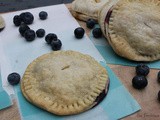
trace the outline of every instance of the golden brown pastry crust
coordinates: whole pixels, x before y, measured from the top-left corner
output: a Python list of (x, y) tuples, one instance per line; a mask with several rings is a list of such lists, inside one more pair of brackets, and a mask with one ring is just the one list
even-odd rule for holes
[(108, 75), (106, 69), (101, 66), (98, 62), (88, 55), (85, 55), (81, 53), (73, 51), (55, 51), (57, 52), (52, 52), (41, 56), (34, 60), (27, 68), (24, 74), (23, 78), (21, 82), (21, 89), (23, 94), (27, 100), (36, 105), (52, 113), (59, 115), (68, 115), (75, 114), (86, 111), (92, 107), (96, 98), (105, 88), (108, 83)]
[(121, 0), (115, 5), (110, 18), (109, 25), (110, 43), (115, 52), (119, 55), (128, 59), (136, 61), (150, 61), (159, 60), (160, 58), (160, 8), (160, 4), (159, 0)]

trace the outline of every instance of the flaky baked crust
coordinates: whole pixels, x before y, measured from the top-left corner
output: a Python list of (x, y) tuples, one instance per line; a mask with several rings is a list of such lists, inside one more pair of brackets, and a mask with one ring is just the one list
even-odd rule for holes
[(36, 59), (31, 63), (30, 63), (25, 72), (21, 82), (21, 88), (22, 92), (26, 99), (35, 105), (57, 115), (68, 115), (75, 114), (86, 111), (92, 107), (97, 96), (105, 89), (106, 85), (108, 86), (108, 75), (106, 69), (101, 66), (97, 61), (88, 55), (85, 55), (81, 53), (73, 51), (56, 51), (41, 56)]
[(109, 36), (110, 37), (106, 36), (109, 41), (110, 44), (116, 53), (121, 56), (131, 60), (138, 61), (150, 61), (159, 60), (160, 58), (160, 15), (159, 17), (160, 11), (160, 4), (159, 0), (119, 0), (119, 2), (115, 5), (113, 7), (111, 16), (109, 20), (109, 28), (104, 30), (108, 31)]
[(110, 0), (74, 0), (72, 3), (71, 12), (74, 17), (78, 19), (83, 21), (87, 21), (87, 20), (92, 18), (93, 19), (97, 21), (98, 19), (98, 13), (99, 11), (105, 3), (106, 3)]

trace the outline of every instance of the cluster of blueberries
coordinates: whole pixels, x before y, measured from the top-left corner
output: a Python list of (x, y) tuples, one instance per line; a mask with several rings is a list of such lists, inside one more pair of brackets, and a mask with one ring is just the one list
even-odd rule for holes
[[(150, 68), (146, 65), (144, 64), (141, 64), (137, 65), (135, 69), (136, 71), (136, 75), (137, 76), (133, 77), (132, 82), (132, 86), (136, 89), (141, 89), (145, 88), (148, 84), (148, 81), (146, 77), (149, 73), (150, 72)], [(157, 75), (157, 80), (160, 84), (160, 70)], [(158, 93), (158, 99), (160, 102), (160, 90)]]
[[(95, 38), (99, 38), (102, 37), (102, 32), (100, 28), (94, 28), (94, 27), (96, 23), (97, 22), (93, 19), (88, 19), (86, 22), (86, 24), (87, 28), (92, 29), (93, 29), (92, 32), (92, 33)], [(85, 30), (81, 27), (79, 27), (74, 30), (74, 34), (76, 38), (80, 39), (84, 36)]]
[[(19, 26), (19, 32), (26, 40), (27, 41), (32, 41), (34, 40), (36, 36), (40, 38), (41, 38), (45, 36), (45, 41), (50, 45), (51, 45), (52, 49), (55, 50), (60, 50), (62, 45), (61, 41), (58, 38), (56, 34), (52, 33), (47, 34), (46, 37), (45, 34), (45, 30), (41, 28), (42, 29), (38, 29), (35, 33), (35, 31), (31, 29), (30, 28), (28, 25), (32, 24), (34, 20), (34, 17), (32, 13), (28, 12), (24, 12), (19, 15), (15, 15), (13, 19), (13, 24), (14, 22), (15, 26)], [(42, 20), (43, 20), (47, 19), (48, 15), (47, 12), (43, 11), (42, 10), (39, 14), (39, 18)]]

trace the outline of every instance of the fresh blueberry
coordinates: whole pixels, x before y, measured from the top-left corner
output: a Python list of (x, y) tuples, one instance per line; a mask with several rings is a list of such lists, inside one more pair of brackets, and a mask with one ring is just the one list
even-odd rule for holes
[(94, 28), (92, 32), (92, 33), (95, 38), (99, 38), (102, 37), (102, 32), (100, 28)]
[(25, 39), (28, 41), (33, 41), (34, 40), (36, 35), (35, 36), (35, 31), (31, 29), (27, 30), (26, 30), (24, 34)]
[(41, 38), (44, 37), (45, 33), (45, 30), (43, 29), (38, 29), (36, 32), (37, 37)]
[(160, 72), (159, 70), (157, 77), (158, 82), (160, 83)]
[(33, 23), (34, 17), (32, 13), (28, 12), (25, 12), (20, 14), (21, 21), (28, 25)]
[(23, 37), (25, 32), (25, 31), (29, 29), (31, 29), (25, 24), (21, 24), (19, 28), (19, 32)]
[(93, 19), (88, 19), (86, 22), (86, 24), (87, 28), (92, 29), (95, 25), (96, 21)]
[(51, 43), (52, 50), (56, 51), (61, 49), (62, 44), (60, 40), (58, 38), (57, 40), (53, 40)]
[(7, 78), (8, 82), (12, 85), (15, 85), (19, 83), (21, 78), (19, 74), (15, 72), (10, 74), (9, 74)]
[(81, 27), (79, 27), (74, 30), (74, 34), (76, 38), (80, 39), (84, 36), (85, 30)]
[(52, 44), (51, 43), (54, 39), (55, 41), (58, 39), (57, 35), (53, 33), (50, 33), (46, 35), (45, 40), (48, 44)]
[(134, 88), (138, 89), (142, 89), (146, 87), (148, 84), (148, 80), (144, 77), (146, 76), (135, 76), (132, 80), (132, 84)]
[(39, 17), (42, 21), (43, 20), (47, 19), (48, 14), (46, 13), (48, 12), (42, 11), (39, 13)]
[(158, 101), (160, 101), (160, 90), (158, 93)]
[(148, 66), (144, 64), (140, 64), (136, 66), (136, 71), (137, 75), (141, 75), (146, 76), (149, 74), (150, 70)]
[(13, 24), (14, 22), (15, 26), (20, 26), (22, 21), (21, 20), (20, 16), (19, 15), (15, 15), (13, 19)]

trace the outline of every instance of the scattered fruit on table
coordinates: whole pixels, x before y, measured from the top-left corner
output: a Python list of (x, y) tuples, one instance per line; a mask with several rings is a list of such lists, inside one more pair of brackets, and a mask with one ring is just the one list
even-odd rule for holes
[(95, 38), (99, 38), (102, 37), (102, 32), (100, 28), (94, 28), (92, 32), (92, 33)]
[(42, 21), (43, 20), (47, 19), (48, 15), (48, 13), (44, 11), (42, 11), (39, 13), (39, 17)]
[(61, 49), (62, 44), (60, 40), (58, 38), (57, 40), (53, 40), (51, 43), (52, 50), (56, 51)]
[(43, 29), (38, 29), (36, 32), (37, 37), (41, 38), (44, 37), (45, 33), (45, 30)]
[(30, 29), (28, 25), (24, 24), (21, 24), (19, 28), (19, 32), (23, 37), (25, 32), (25, 31)]
[(140, 76), (139, 75), (135, 76), (132, 80), (132, 86), (137, 89), (142, 89), (144, 88), (148, 85), (148, 81), (145, 76)]
[(21, 78), (19, 74), (15, 72), (10, 74), (9, 74), (7, 78), (8, 82), (12, 85), (15, 85), (19, 83)]
[(27, 41), (33, 41), (34, 40), (36, 35), (34, 30), (30, 29), (29, 29), (25, 31), (24, 36)]
[(56, 41), (58, 39), (57, 35), (53, 33), (50, 33), (45, 36), (45, 40), (48, 44), (52, 44), (51, 43), (54, 39)]
[(84, 36), (85, 30), (81, 27), (79, 27), (74, 30), (74, 34), (76, 38), (80, 39)]
[(86, 22), (86, 24), (87, 28), (91, 29), (94, 28), (96, 21), (93, 19), (88, 19)]
[(150, 70), (148, 66), (144, 64), (140, 64), (136, 66), (136, 71), (137, 75), (141, 75), (146, 76), (149, 74)]

